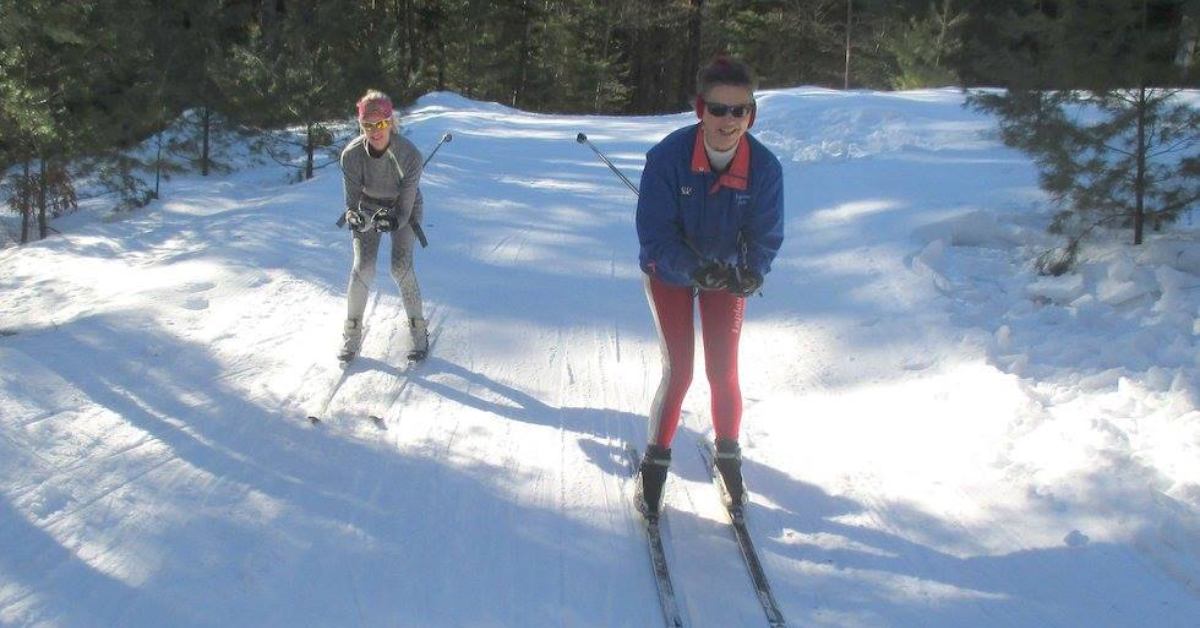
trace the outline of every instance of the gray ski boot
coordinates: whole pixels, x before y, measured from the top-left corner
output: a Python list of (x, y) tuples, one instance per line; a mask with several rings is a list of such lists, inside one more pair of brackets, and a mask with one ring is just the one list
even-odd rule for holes
[(427, 325), (427, 321), (423, 318), (415, 318), (410, 318), (410, 329), (412, 340), (412, 348), (407, 355), (408, 360), (414, 362), (423, 360), (427, 357), (429, 350), (429, 335)]
[(344, 365), (348, 363), (355, 358), (361, 349), (362, 339), (362, 327), (360, 319), (347, 319), (344, 324), (343, 341), (342, 346), (337, 356), (339, 361)]

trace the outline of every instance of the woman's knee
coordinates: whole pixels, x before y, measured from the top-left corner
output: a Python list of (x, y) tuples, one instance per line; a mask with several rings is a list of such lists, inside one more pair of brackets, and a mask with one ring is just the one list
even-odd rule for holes
[(669, 364), (664, 362), (662, 376), (670, 389), (685, 391), (690, 388), (693, 378), (693, 368), (691, 360), (675, 358)]
[(716, 367), (709, 365), (706, 369), (706, 378), (709, 383), (712, 390), (736, 390), (739, 386), (739, 378), (736, 368), (722, 367)]
[(376, 264), (365, 260), (356, 263), (352, 267), (352, 275), (361, 280), (368, 282), (372, 280), (376, 273)]
[(410, 256), (407, 260), (403, 259), (396, 260), (391, 264), (390, 271), (393, 278), (398, 282), (404, 281), (412, 275), (413, 267), (412, 259)]

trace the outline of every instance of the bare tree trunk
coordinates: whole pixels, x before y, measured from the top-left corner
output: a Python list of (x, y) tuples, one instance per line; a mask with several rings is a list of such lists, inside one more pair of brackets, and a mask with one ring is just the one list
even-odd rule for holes
[(703, 0), (691, 0), (688, 10), (688, 36), (684, 62), (680, 74), (681, 79), (678, 91), (678, 98), (681, 103), (689, 103), (694, 96), (695, 87), (694, 82), (696, 73), (700, 63), (700, 52), (702, 31), (703, 9)]
[(404, 67), (406, 84), (408, 77), (411, 77), (415, 65), (411, 46), (413, 31), (412, 5), (410, 0), (404, 0), (401, 4), (402, 31), (404, 36), (404, 40), (403, 44), (405, 57), (405, 63)]
[(33, 200), (30, 196), (29, 191), (28, 184), (31, 174), (31, 161), (28, 157), (24, 159), (23, 168), (23, 174), (25, 185), (22, 186), (20, 202), (22, 221), (20, 243), (24, 244), (28, 242), (32, 228)]
[(201, 172), (202, 176), (208, 176), (210, 171), (210, 144), (211, 122), (211, 110), (206, 105), (202, 109), (202, 142), (201, 165)]
[(1184, 15), (1180, 22), (1180, 41), (1175, 58), (1175, 63), (1180, 69), (1180, 79), (1186, 82), (1190, 75), (1191, 68), (1196, 57), (1197, 48), (1200, 38), (1196, 22), (1189, 15)]
[(844, 84), (842, 89), (849, 89), (850, 81), (851, 41), (851, 35), (853, 19), (853, 0), (846, 0), (845, 46)]
[[(661, 111), (670, 105), (669, 101), (672, 97), (670, 83), (670, 73), (667, 63), (673, 59), (659, 51), (651, 55), (655, 66), (651, 87), (653, 92), (652, 111)], [(671, 40), (671, 29), (666, 23), (670, 16), (661, 6), (654, 12), (653, 33), (652, 42), (666, 42)]]
[[(1135, 192), (1134, 239), (1134, 245), (1139, 245), (1143, 242), (1145, 214), (1146, 167), (1148, 148), (1146, 134), (1146, 116), (1148, 107), (1146, 82), (1143, 68), (1138, 79), (1139, 85), (1136, 99), (1137, 119), (1136, 165)], [(1141, 40), (1143, 49), (1148, 27), (1148, 18), (1147, 1), (1143, 0), (1142, 5), (1142, 35)], [(1146, 58), (1142, 49), (1141, 58)]]
[(645, 87), (646, 65), (644, 49), (645, 29), (644, 25), (640, 19), (640, 13), (645, 10), (636, 6), (632, 9), (633, 15), (629, 23), (630, 39), (629, 47), (630, 65), (629, 82), (632, 88), (632, 92), (629, 104), (630, 112), (641, 113), (646, 110), (648, 100), (647, 91)]
[(470, 36), (466, 37), (466, 49), (465, 53), (466, 61), (465, 74), (462, 82), (459, 86), (465, 96), (469, 98), (474, 98), (477, 92), (471, 88), (476, 82), (475, 77), (479, 76), (476, 70), (475, 47), (475, 43), (478, 38), (479, 25), (479, 20), (469, 20), (470, 28)]
[(421, 56), (420, 52), (421, 44), (421, 34), (416, 16), (416, 8), (409, 2), (408, 11), (411, 16), (407, 21), (409, 26), (407, 36), (408, 62), (406, 90), (411, 90), (417, 83), (421, 68)]
[(524, 24), (519, 51), (517, 84), (514, 88), (512, 96), (512, 106), (519, 107), (519, 103), (523, 104), (523, 98), (527, 83), (528, 67), (532, 52), (531, 35), (531, 21), (529, 17), (529, 0), (521, 0), (521, 10)]
[(314, 124), (310, 122), (306, 124), (306, 162), (304, 174), (304, 180), (312, 180), (314, 172), (314, 164), (315, 144), (316, 140)]
[(940, 68), (940, 61), (949, 22), (950, 18), (952, 0), (944, 0), (941, 14), (939, 17), (939, 32), (936, 41), (934, 68)]
[(156, 147), (155, 170), (155, 182), (153, 198), (157, 200), (160, 196), (160, 188), (162, 164), (162, 153), (163, 135), (166, 129), (160, 129), (156, 135)]
[(439, 11), (438, 16), (440, 18), (435, 31), (435, 41), (438, 58), (437, 61), (437, 81), (436, 90), (441, 91), (446, 91), (446, 73), (445, 69), (447, 63), (446, 54), (445, 33), (445, 14)]
[(604, 44), (601, 60), (601, 68), (597, 80), (594, 98), (593, 113), (600, 113), (602, 96), (604, 91), (604, 87), (607, 80), (608, 65), (613, 26), (613, 17), (612, 13), (614, 9), (608, 8), (605, 11)]
[(37, 204), (39, 235), (39, 239), (45, 239), (48, 235), (48, 222), (46, 208), (46, 195), (48, 182), (47, 177), (47, 161), (44, 157), (40, 157), (40, 172), (38, 184), (38, 195)]
[(1146, 111), (1148, 106), (1147, 99), (1147, 89), (1143, 84), (1139, 89), (1137, 101), (1137, 131), (1135, 193), (1136, 205), (1134, 219), (1134, 245), (1142, 245), (1145, 217), (1145, 211), (1144, 207), (1146, 182)]
[(259, 5), (259, 25), (264, 37), (264, 42), (268, 50), (274, 50), (278, 35), (276, 27), (277, 15), (276, 4), (277, 0), (260, 0)]

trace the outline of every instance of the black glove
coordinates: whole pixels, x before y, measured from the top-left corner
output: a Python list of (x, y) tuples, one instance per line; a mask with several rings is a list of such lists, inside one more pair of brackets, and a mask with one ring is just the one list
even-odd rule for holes
[(370, 226), (363, 212), (358, 209), (348, 209), (344, 216), (346, 222), (351, 230), (361, 232), (366, 231)]
[(731, 284), (731, 272), (732, 268), (727, 264), (719, 262), (707, 262), (692, 273), (692, 279), (696, 286), (703, 290), (723, 290), (728, 288)]
[(384, 208), (376, 212), (372, 218), (372, 222), (375, 229), (380, 232), (390, 232), (395, 231), (398, 227), (398, 222), (388, 209)]
[(744, 267), (738, 267), (734, 273), (728, 289), (732, 293), (739, 296), (746, 297), (752, 295), (762, 287), (764, 280), (763, 276), (755, 270)]

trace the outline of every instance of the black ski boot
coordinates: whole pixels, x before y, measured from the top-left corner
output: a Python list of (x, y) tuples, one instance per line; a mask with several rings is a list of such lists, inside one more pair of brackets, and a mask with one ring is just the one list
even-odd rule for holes
[(741, 470), (741, 453), (739, 444), (734, 440), (719, 437), (716, 441), (716, 457), (715, 464), (724, 482), (733, 507), (739, 509), (743, 508), (745, 497), (745, 490)]
[(671, 460), (671, 449), (652, 444), (648, 446), (639, 469), (639, 481), (637, 493), (638, 507), (647, 518), (658, 517), (663, 489)]

